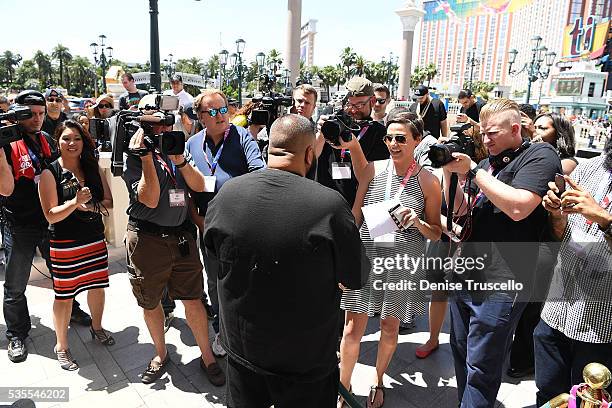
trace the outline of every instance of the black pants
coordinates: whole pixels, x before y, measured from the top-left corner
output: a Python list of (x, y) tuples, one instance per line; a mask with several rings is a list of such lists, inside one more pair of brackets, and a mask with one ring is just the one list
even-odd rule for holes
[(521, 370), (529, 369), (534, 367), (534, 344), (533, 339), (534, 331), (540, 320), (540, 314), (542, 306), (542, 302), (529, 302), (522, 315), (518, 323), (511, 348), (510, 361), (510, 367), (514, 369)]
[[(537, 406), (541, 406), (556, 396), (562, 393), (569, 393), (572, 386), (583, 382), (582, 371), (586, 365), (592, 362), (598, 362), (612, 369), (612, 343), (600, 344), (580, 342), (569, 338), (560, 332), (547, 325), (541, 319), (534, 333), (535, 359), (536, 370), (535, 375), (536, 385), (538, 389), (537, 396)], [(612, 385), (607, 390), (612, 392)]]
[(339, 383), (339, 371), (337, 367), (332, 374), (322, 380), (310, 383), (300, 383), (284, 379), (282, 377), (262, 375), (254, 372), (228, 357), (227, 380), (227, 403), (229, 408), (269, 408), (272, 404), (276, 408), (331, 408), (336, 407)]

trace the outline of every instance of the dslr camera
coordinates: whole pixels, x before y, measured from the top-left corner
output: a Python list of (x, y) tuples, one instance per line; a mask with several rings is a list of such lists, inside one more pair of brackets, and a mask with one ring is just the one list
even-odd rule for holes
[(269, 129), (274, 121), (282, 114), (282, 107), (291, 107), (293, 104), (293, 99), (291, 95), (291, 88), (286, 88), (284, 94), (273, 92), (279, 75), (271, 74), (262, 74), (259, 79), (265, 91), (263, 94), (259, 94), (252, 98), (252, 102), (258, 106), (250, 113), (249, 122), (256, 125), (265, 125), (269, 133)]
[[(99, 143), (104, 146), (110, 143), (112, 147), (111, 152), (112, 172), (115, 177), (123, 174), (124, 153), (134, 156), (143, 156), (157, 149), (164, 155), (176, 155), (184, 153), (185, 145), (185, 137), (183, 131), (170, 131), (157, 134), (153, 131), (153, 126), (173, 126), (176, 117), (171, 112), (178, 109), (179, 102), (178, 97), (171, 95), (148, 95), (143, 98), (140, 111), (123, 110), (116, 115), (108, 119), (108, 134), (104, 134)], [(129, 144), (131, 139), (140, 128), (144, 130), (144, 148), (130, 149)], [(103, 132), (107, 131), (106, 123), (102, 127)]]
[(74, 198), (79, 190), (81, 190), (81, 186), (79, 182), (72, 172), (68, 170), (64, 170), (62, 174), (62, 179), (60, 183), (61, 191), (61, 197), (59, 197), (62, 203), (70, 200)]
[(331, 144), (335, 146), (340, 146), (340, 138), (345, 142), (349, 142), (352, 138), (352, 131), (359, 131), (361, 127), (367, 125), (367, 123), (357, 123), (342, 107), (330, 115), (321, 127), (321, 131), (325, 139)]
[[(14, 122), (28, 119), (32, 117), (32, 112), (29, 106), (21, 106), (17, 105), (5, 113), (0, 113), (0, 122), (5, 120), (7, 121)], [(15, 124), (4, 126), (0, 125), (0, 149), (14, 141), (20, 140), (22, 137), (19, 129), (19, 125)]]
[(476, 152), (475, 144), (472, 138), (464, 134), (465, 130), (469, 129), (471, 125), (467, 123), (459, 123), (450, 126), (451, 135), (449, 140), (442, 143), (431, 145), (428, 153), (428, 157), (431, 162), (433, 167), (440, 168), (453, 160), (452, 153), (458, 152), (474, 157)]

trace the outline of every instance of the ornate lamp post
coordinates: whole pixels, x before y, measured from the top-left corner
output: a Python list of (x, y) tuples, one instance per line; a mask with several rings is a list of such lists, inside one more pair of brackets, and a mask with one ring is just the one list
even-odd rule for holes
[(245, 41), (242, 39), (237, 39), (235, 43), (236, 43), (237, 57), (236, 61), (237, 65), (238, 83), (238, 102), (239, 106), (242, 106), (242, 86), (243, 64), (242, 55), (244, 51), (245, 45)]
[(531, 94), (531, 84), (539, 79), (545, 80), (549, 77), (551, 67), (554, 63), (556, 56), (556, 52), (548, 52), (547, 47), (541, 45), (543, 39), (539, 36), (536, 36), (531, 39), (532, 51), (531, 61), (529, 63), (525, 63), (520, 70), (512, 70), (512, 66), (516, 61), (516, 57), (519, 52), (515, 49), (509, 50), (509, 64), (508, 73), (511, 75), (516, 76), (524, 71), (527, 72), (528, 80), (528, 85), (526, 95), (526, 103), (529, 103)]
[(228, 60), (228, 51), (226, 50), (221, 50), (218, 55), (219, 57), (220, 70), (219, 71), (219, 89), (223, 89), (223, 83), (225, 71), (225, 68), (227, 64)]
[(209, 74), (208, 70), (206, 68), (202, 68), (200, 72), (200, 74), (202, 77), (204, 84), (204, 89), (208, 88), (207, 87), (208, 76)]
[(171, 78), (175, 71), (176, 67), (176, 61), (173, 61), (173, 55), (174, 54), (170, 53), (167, 58), (163, 60), (166, 66), (165, 67), (166, 73), (169, 79)]
[(469, 87), (466, 87), (471, 91), (473, 88), (473, 81), (474, 67), (482, 62), (482, 56), (477, 50), (474, 46), (471, 51), (468, 52), (468, 55), (466, 61), (467, 63), (470, 67)]
[[(101, 67), (102, 72), (102, 90), (104, 94), (106, 91), (106, 81), (105, 76), (108, 69), (112, 61), (113, 47), (108, 46), (104, 49), (106, 37), (103, 33), (99, 38), (100, 44), (94, 42), (89, 45), (92, 49), (94, 64)], [(96, 97), (98, 96), (96, 91)], [(96, 80), (97, 83), (97, 77)]]

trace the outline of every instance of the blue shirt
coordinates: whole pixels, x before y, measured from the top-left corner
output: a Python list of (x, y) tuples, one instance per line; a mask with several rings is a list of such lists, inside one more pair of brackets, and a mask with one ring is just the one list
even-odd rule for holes
[[(205, 137), (206, 128), (197, 133), (186, 142), (185, 157), (190, 157), (204, 176), (216, 176), (215, 192), (193, 193), (200, 214), (204, 216), (209, 202), (229, 179), (266, 167), (257, 144), (246, 129), (231, 124), (229, 134), (226, 140), (221, 142), (217, 145), (209, 138)], [(213, 165), (213, 160), (221, 147), (223, 148), (213, 175), (209, 163)], [(205, 154), (208, 158), (208, 163), (205, 159)]]

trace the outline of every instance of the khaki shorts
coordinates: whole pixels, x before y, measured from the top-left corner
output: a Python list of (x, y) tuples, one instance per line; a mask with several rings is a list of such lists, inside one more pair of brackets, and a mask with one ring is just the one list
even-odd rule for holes
[(200, 299), (203, 291), (203, 268), (199, 258), (199, 252), (193, 237), (188, 231), (183, 234), (188, 243), (190, 253), (186, 256), (182, 256), (178, 247), (179, 237), (174, 235), (161, 236), (143, 232), (135, 232), (128, 227), (126, 235), (127, 267), (133, 293), (140, 307), (150, 310), (156, 308), (162, 299), (163, 291), (167, 285), (170, 298), (178, 300), (187, 300)]

